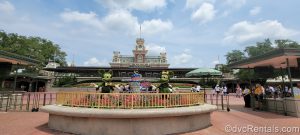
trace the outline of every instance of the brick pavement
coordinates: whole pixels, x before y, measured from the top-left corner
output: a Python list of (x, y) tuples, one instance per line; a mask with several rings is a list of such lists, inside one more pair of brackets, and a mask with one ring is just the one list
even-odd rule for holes
[[(235, 133), (231, 133), (225, 132), (225, 126), (229, 124), (234, 126), (235, 125), (241, 125), (246, 126), (250, 125), (255, 126), (279, 126), (277, 127), (300, 126), (300, 118), (293, 117), (280, 115), (272, 113), (259, 111), (253, 111), (250, 109), (242, 107), (243, 102), (242, 98), (231, 97), (230, 102), (232, 108), (230, 112), (222, 111), (216, 111), (212, 113), (211, 118), (212, 126), (208, 127), (208, 128), (188, 133), (181, 134), (183, 135), (214, 135), (231, 134)], [(41, 112), (10, 112), (6, 113), (4, 112), (0, 112), (0, 134), (3, 135), (47, 135), (52, 134), (65, 135), (69, 134), (61, 132), (52, 130), (47, 127), (48, 114)], [(289, 133), (292, 134), (300, 134), (300, 133)], [(267, 134), (267, 133), (259, 133), (262, 134)], [(250, 132), (246, 134), (251, 134)], [(244, 134), (246, 133), (239, 133)], [(268, 133), (271, 134), (275, 133)], [(240, 134), (236, 133), (234, 134)]]

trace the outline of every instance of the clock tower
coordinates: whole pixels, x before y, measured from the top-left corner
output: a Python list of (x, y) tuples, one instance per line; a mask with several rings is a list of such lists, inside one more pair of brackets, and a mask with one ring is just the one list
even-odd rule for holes
[(145, 63), (145, 58), (147, 53), (147, 49), (146, 51), (144, 44), (144, 39), (140, 38), (137, 38), (136, 41), (136, 46), (134, 51), (133, 49), (134, 58), (134, 62), (137, 63)]

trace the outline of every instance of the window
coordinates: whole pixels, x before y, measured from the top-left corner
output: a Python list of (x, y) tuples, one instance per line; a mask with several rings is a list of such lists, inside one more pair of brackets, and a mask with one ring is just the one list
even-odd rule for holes
[(138, 55), (137, 61), (138, 63), (142, 63), (143, 61), (143, 56), (142, 55)]

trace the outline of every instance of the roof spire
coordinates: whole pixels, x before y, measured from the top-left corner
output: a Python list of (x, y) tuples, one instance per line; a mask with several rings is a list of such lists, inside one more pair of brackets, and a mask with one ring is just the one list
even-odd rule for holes
[(140, 40), (141, 38), (141, 23), (140, 25)]

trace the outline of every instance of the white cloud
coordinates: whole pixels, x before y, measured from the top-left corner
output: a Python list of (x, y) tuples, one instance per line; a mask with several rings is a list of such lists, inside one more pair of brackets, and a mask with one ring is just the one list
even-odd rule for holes
[(215, 8), (214, 10), (214, 5), (213, 5), (209, 3), (203, 3), (199, 8), (199, 9), (194, 12), (191, 17), (192, 20), (199, 21), (201, 23), (205, 23), (214, 19), (216, 12)]
[[(139, 28), (138, 18), (137, 17), (132, 15), (128, 10), (111, 10), (105, 17), (101, 18), (98, 17), (96, 13), (92, 12), (87, 13), (83, 13), (76, 11), (65, 11), (62, 13), (60, 15), (63, 20), (68, 23), (77, 22), (90, 26), (97, 28), (103, 33), (112, 32), (122, 33), (128, 35), (137, 35)], [(163, 21), (160, 19), (153, 19), (151, 20), (145, 20), (142, 24), (142, 28), (143, 34), (148, 35), (152, 35), (165, 32), (170, 30), (174, 27), (171, 21)]]
[(0, 2), (0, 14), (1, 12), (6, 13), (10, 13), (14, 12), (15, 9), (14, 4), (13, 6), (10, 2), (6, 1), (2, 1), (4, 2)]
[(166, 52), (166, 48), (162, 46), (160, 46), (156, 44), (148, 44), (147, 46), (146, 44), (146, 48), (148, 51), (148, 55), (155, 56), (161, 55), (159, 54), (162, 52)]
[(173, 26), (172, 22), (168, 20), (169, 21), (163, 21), (159, 19), (153, 19), (149, 21), (147, 20), (142, 23), (142, 29), (143, 33), (151, 35), (158, 33), (162, 33), (163, 32), (172, 30)]
[(246, 0), (225, 0), (225, 4), (227, 5), (235, 8), (239, 8), (246, 4)]
[(125, 10), (117, 10), (109, 13), (108, 15), (104, 17), (103, 22), (104, 25), (108, 32), (109, 31), (122, 31), (126, 33), (127, 35), (128, 33), (135, 34), (138, 30), (138, 21), (137, 17), (133, 16), (129, 11)]
[(108, 8), (113, 10), (118, 9), (134, 10), (145, 11), (152, 11), (156, 9), (165, 7), (167, 4), (166, 0), (95, 0), (98, 2), (102, 5)]
[(231, 42), (242, 43), (250, 41), (256, 41), (267, 38), (275, 39), (278, 38), (288, 38), (297, 34), (298, 34), (298, 32), (284, 27), (281, 23), (276, 20), (267, 20), (261, 22), (253, 23), (246, 21), (239, 22), (231, 26), (225, 36), (224, 40), (228, 42), (228, 41)]
[(103, 28), (102, 27), (101, 21), (97, 18), (97, 14), (93, 12), (86, 13), (82, 13), (77, 11), (64, 11), (64, 12), (60, 14), (60, 17), (66, 22), (80, 22), (85, 24), (88, 25), (99, 28)]
[(254, 7), (254, 8), (250, 10), (249, 14), (253, 16), (254, 16), (260, 13), (261, 11), (261, 7)]
[(201, 4), (205, 2), (213, 3), (216, 1), (214, 0), (186, 0), (186, 3), (185, 8), (190, 8), (191, 9), (198, 8)]
[(84, 66), (107, 66), (108, 62), (105, 60), (100, 61), (95, 57), (93, 57), (88, 60), (84, 62)]
[(174, 56), (174, 60), (173, 62), (175, 66), (184, 66), (181, 64), (185, 64), (190, 62), (193, 56), (190, 54), (190, 50), (189, 49), (185, 49), (181, 54)]

